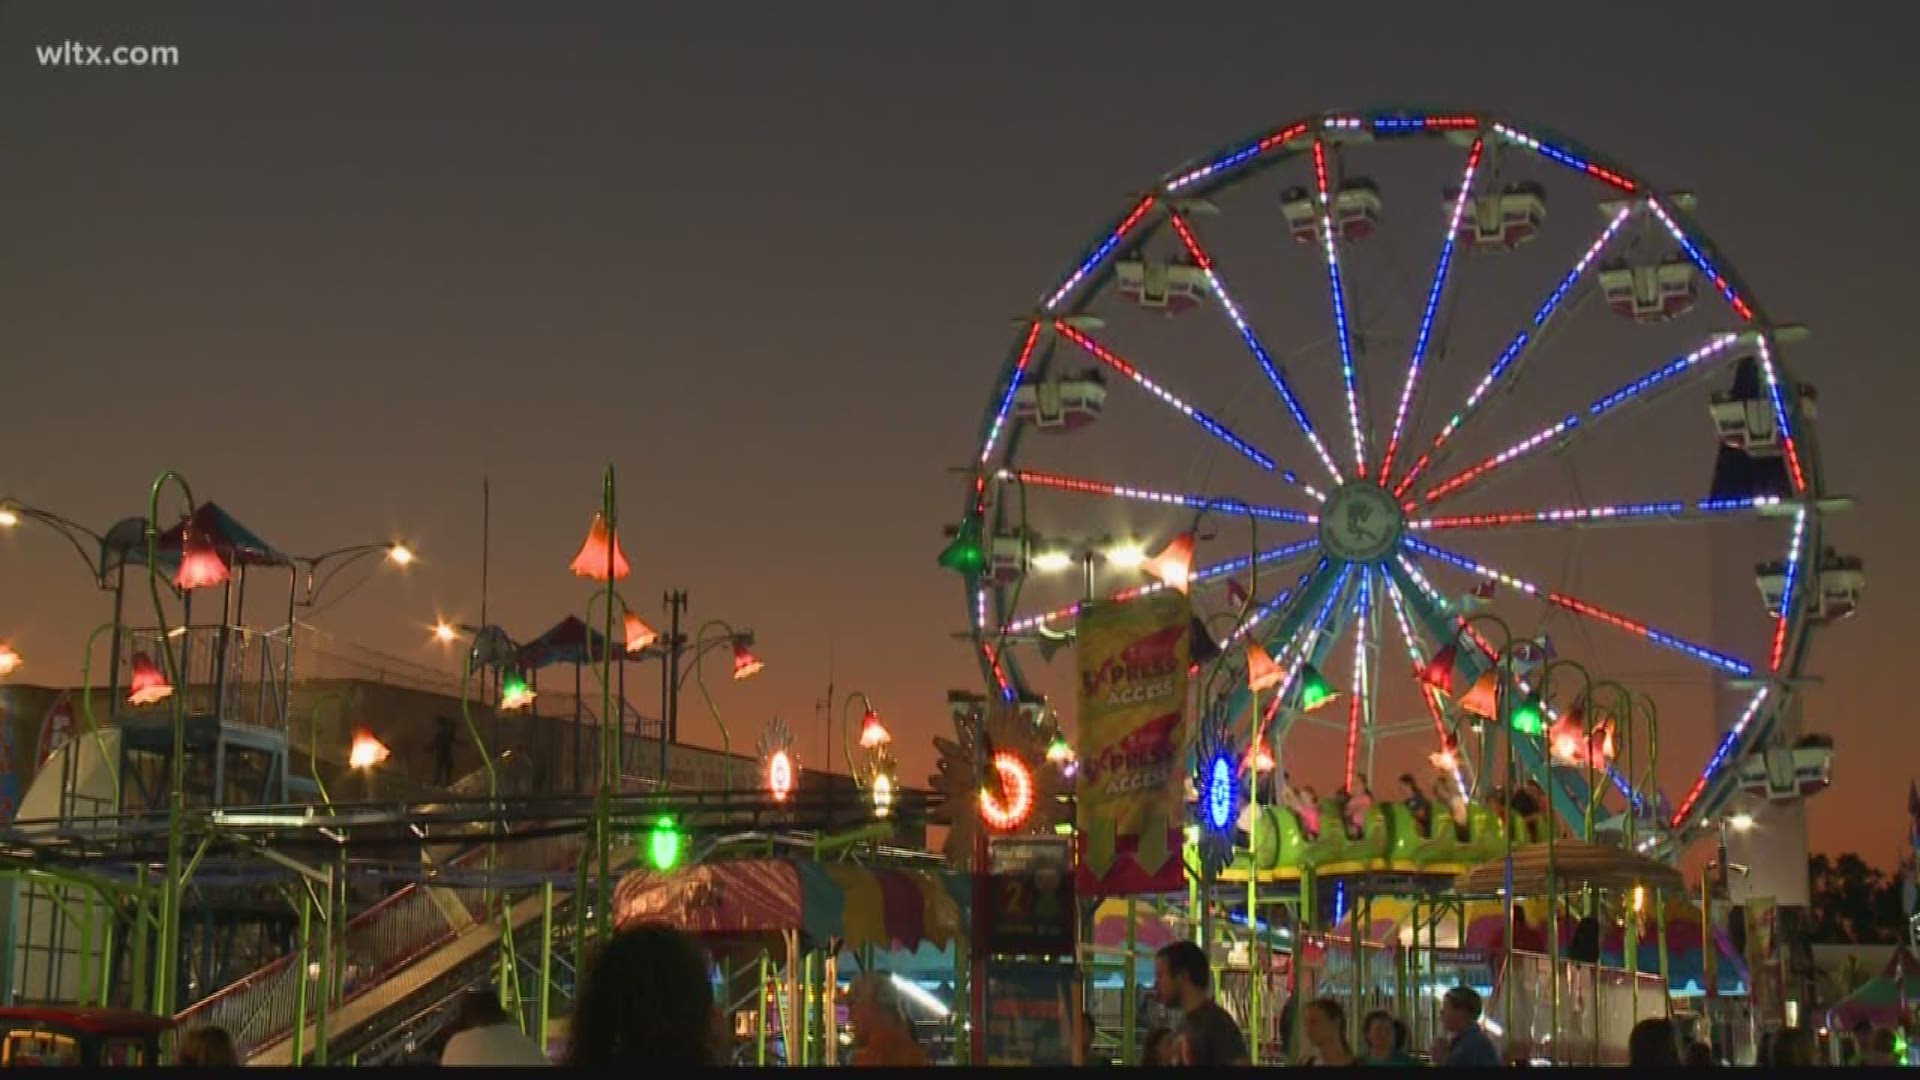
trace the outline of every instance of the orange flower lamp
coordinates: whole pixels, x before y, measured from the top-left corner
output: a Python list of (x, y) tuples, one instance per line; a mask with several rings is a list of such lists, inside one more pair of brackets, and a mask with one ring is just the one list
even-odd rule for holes
[(1247, 672), (1249, 689), (1256, 694), (1279, 686), (1285, 676), (1284, 672), (1265, 649), (1256, 643), (1247, 645)]
[(173, 581), (178, 589), (185, 591), (222, 584), (230, 578), (228, 568), (212, 544), (196, 532), (190, 520), (183, 527), (181, 556)]
[(624, 645), (626, 653), (637, 654), (658, 640), (659, 634), (629, 609), (624, 613), (623, 622)]
[(1163, 549), (1144, 564), (1145, 570), (1166, 585), (1183, 593), (1188, 593), (1195, 543), (1193, 534), (1183, 532), (1170, 541)]
[(140, 652), (132, 656), (128, 703), (135, 705), (150, 705), (164, 700), (174, 694), (174, 688), (162, 671), (146, 653)]
[(764, 666), (763, 662), (754, 655), (743, 641), (736, 640), (733, 645), (733, 678), (738, 681), (748, 678), (761, 671)]
[(630, 573), (630, 565), (603, 515), (596, 512), (587, 537), (569, 567), (575, 575), (601, 582), (625, 579)]
[(871, 750), (890, 742), (891, 735), (875, 711), (867, 710), (862, 722), (859, 739), (861, 747)]

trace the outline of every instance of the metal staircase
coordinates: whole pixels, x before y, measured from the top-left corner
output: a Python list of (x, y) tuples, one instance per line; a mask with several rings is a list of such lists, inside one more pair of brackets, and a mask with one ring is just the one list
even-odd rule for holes
[[(359, 971), (361, 985), (393, 971), (474, 926), (481, 916), (484, 891), (478, 888), (452, 888), (427, 884), (409, 884), (350, 919), (346, 926), (346, 962)], [(178, 1023), (191, 1026), (211, 1024), (227, 1029), (243, 1052), (292, 1030), (301, 979), (297, 952), (284, 955), (188, 1006), (177, 1015)], [(551, 839), (499, 844), (499, 866), (504, 869), (549, 870), (572, 865), (573, 852), (555, 850), (560, 841)], [(487, 848), (451, 835), (442, 849), (454, 848), (457, 853), (438, 861), (429, 850), (422, 855), (425, 870), (479, 869), (486, 861)], [(443, 793), (458, 796), (485, 792), (485, 770), (459, 780)], [(309, 986), (310, 1009), (315, 987)]]
[[(433, 945), (349, 989), (345, 1001), (328, 1015), (326, 1025), (330, 1059), (336, 1061), (388, 1046), (424, 1013), (449, 1003), (460, 991), (476, 985), (494, 985), (497, 981), (501, 925), (497, 916), (489, 917), (476, 904), (469, 909), (474, 920), (463, 929), (447, 933)], [(529, 963), (542, 945), (544, 902), (538, 893), (509, 902), (507, 918), (522, 962), (520, 984), (526, 997), (538, 978), (537, 963)], [(516, 845), (541, 852), (509, 860), (504, 849), (500, 864), (503, 869), (541, 869), (556, 871), (572, 866), (582, 849), (578, 838), (568, 837)], [(282, 1030), (260, 1041), (246, 1044), (249, 1066), (294, 1066), (291, 1021)], [(561, 941), (560, 932), (571, 925), (572, 897), (555, 896), (550, 931)], [(637, 849), (624, 845), (616, 850), (616, 870), (630, 865)], [(300, 1043), (309, 1049), (319, 1036), (318, 1022), (310, 1023)], [(565, 968), (562, 957), (571, 952), (563, 944), (555, 944), (555, 969)], [(479, 889), (445, 890), (478, 897)], [(571, 988), (571, 977), (561, 981)]]

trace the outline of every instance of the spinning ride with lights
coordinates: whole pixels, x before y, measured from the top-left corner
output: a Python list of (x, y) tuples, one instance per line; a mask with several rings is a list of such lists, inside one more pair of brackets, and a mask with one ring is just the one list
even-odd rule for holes
[[(1832, 746), (1816, 737), (1782, 748), (1772, 736), (1804, 674), (1812, 630), (1852, 611), (1865, 579), (1860, 564), (1828, 548), (1826, 519), (1849, 503), (1825, 493), (1814, 426), (1815, 391), (1789, 374), (1781, 352), (1806, 331), (1776, 323), (1687, 214), (1694, 198), (1652, 189), (1635, 172), (1549, 132), (1479, 114), (1390, 110), (1312, 115), (1168, 173), (1129, 205), (1021, 322), (988, 401), (964, 508), (940, 561), (964, 577), (968, 627), (991, 692), (1007, 703), (1036, 695), (1027, 666), (1071, 636), (1082, 598), (1187, 588), (1222, 664), (1204, 706), (1240, 748), (1281, 744), (1301, 723), (1331, 729), (1344, 751), (1341, 775), (1304, 778), (1326, 792), (1368, 777), (1379, 738), (1419, 732), (1439, 743), (1432, 760), (1484, 791), (1494, 739), (1460, 705), (1504, 677), (1522, 766), (1547, 788), (1564, 821), (1580, 820), (1591, 795), (1584, 771), (1552, 762), (1607, 765), (1612, 730), (1573, 732), (1552, 703), (1533, 699), (1526, 662), (1506, 670), (1466, 616), (1486, 604), (1522, 625), (1605, 654), (1605, 668), (1646, 669), (1739, 695), (1742, 704), (1689, 790), (1666, 802), (1605, 767), (1606, 786), (1671, 838), (1696, 830), (1758, 772), (1788, 772), (1792, 798), (1825, 784)], [(1702, 524), (1733, 521), (1780, 553), (1755, 569), (1761, 597), (1702, 632), (1693, 616), (1713, 606), (1696, 566), (1677, 572), (1676, 544), (1699, 544)], [(1161, 551), (1095, 591), (1092, 557), (1078, 598), (1045, 583), (1091, 535), (1112, 537), (1122, 521), (1135, 551)], [(1652, 598), (1682, 634), (1633, 613)]]
[[(948, 859), (960, 865), (971, 859), (979, 828), (985, 828), (990, 836), (1050, 835), (1071, 816), (1062, 796), (1071, 789), (1072, 758), (1051, 751), (1058, 743), (1060, 733), (1056, 716), (1037, 699), (1011, 703), (956, 693), (948, 701), (955, 737), (936, 737), (937, 772), (929, 778), (929, 788), (937, 797), (937, 807), (929, 820), (948, 829), (944, 850)], [(990, 768), (977, 767), (976, 761), (990, 764)]]

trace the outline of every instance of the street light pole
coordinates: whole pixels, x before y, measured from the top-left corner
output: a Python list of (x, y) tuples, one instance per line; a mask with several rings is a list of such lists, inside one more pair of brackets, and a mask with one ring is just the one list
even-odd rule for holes
[[(354, 545), (333, 550), (309, 557), (295, 557), (293, 561), (305, 567), (304, 597), (299, 606), (312, 608), (331, 582), (340, 572), (369, 555), (379, 553), (394, 566), (405, 569), (415, 561), (417, 555), (413, 547), (402, 541)], [(320, 570), (329, 563), (335, 564), (321, 577)]]
[(673, 590), (665, 594), (664, 600), (669, 612), (670, 626), (662, 675), (662, 708), (660, 738), (660, 782), (663, 789), (667, 787), (669, 779), (669, 745), (678, 741), (678, 708), (680, 663), (685, 641), (682, 631), (682, 620), (688, 605), (688, 593), (683, 590)]

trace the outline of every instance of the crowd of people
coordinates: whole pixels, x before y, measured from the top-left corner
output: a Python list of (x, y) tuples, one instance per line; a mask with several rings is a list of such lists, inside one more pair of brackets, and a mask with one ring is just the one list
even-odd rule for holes
[[(614, 934), (585, 975), (561, 1064), (599, 1069), (727, 1064), (727, 1034), (711, 991), (706, 955), (692, 936), (664, 926), (647, 924)], [(1157, 951), (1153, 994), (1174, 1021), (1145, 1033), (1140, 1063), (1149, 1066), (1232, 1066), (1250, 1063), (1249, 1043), (1233, 1016), (1216, 1001), (1209, 958), (1197, 944), (1179, 940)], [(1349, 1045), (1347, 1007), (1333, 996), (1307, 1000), (1299, 1020), (1306, 1044), (1283, 1064), (1324, 1067), (1417, 1065), (1407, 1024), (1387, 1010), (1373, 1010), (1360, 1021), (1360, 1046)], [(892, 978), (870, 971), (853, 980), (848, 1002), (855, 1037), (852, 1065), (898, 1068), (929, 1064)], [(550, 1064), (546, 1051), (526, 1035), (490, 990), (463, 994), (439, 1063), (450, 1066), (518, 1066)], [(1445, 992), (1438, 1014), (1442, 1033), (1427, 1050), (1427, 1061), (1441, 1067), (1495, 1067), (1528, 1063), (1505, 1060), (1483, 1025), (1481, 996), (1462, 985)], [(1718, 1064), (1707, 1044), (1685, 1041), (1672, 1019), (1652, 1018), (1634, 1025), (1627, 1044), (1631, 1068)], [(186, 1031), (175, 1054), (179, 1065), (219, 1067), (240, 1064), (233, 1039), (217, 1026)], [(1818, 1045), (1807, 1028), (1787, 1028), (1761, 1043), (1758, 1063), (1772, 1068), (1818, 1065)], [(1896, 1039), (1892, 1030), (1864, 1028), (1854, 1033), (1856, 1064), (1893, 1065)], [(1084, 1064), (1108, 1064), (1096, 1059), (1092, 1016), (1080, 1016), (1080, 1054)]]
[[(1167, 944), (1156, 954), (1155, 995), (1178, 1018), (1173, 1025), (1149, 1031), (1143, 1043), (1142, 1064), (1149, 1066), (1227, 1066), (1249, 1064), (1248, 1041), (1231, 1015), (1214, 1000), (1211, 969), (1204, 951), (1190, 941)], [(1386, 1010), (1373, 1010), (1362, 1019), (1360, 1048), (1349, 1045), (1346, 1005), (1334, 997), (1320, 997), (1307, 1002), (1300, 1020), (1306, 1043), (1305, 1052), (1285, 1063), (1298, 1066), (1411, 1066), (1419, 1063), (1409, 1050), (1409, 1026)], [(1429, 1059), (1440, 1066), (1500, 1066), (1501, 1056), (1481, 1024), (1482, 1003), (1477, 991), (1458, 986), (1445, 994), (1439, 1016), (1445, 1034), (1429, 1048)]]

